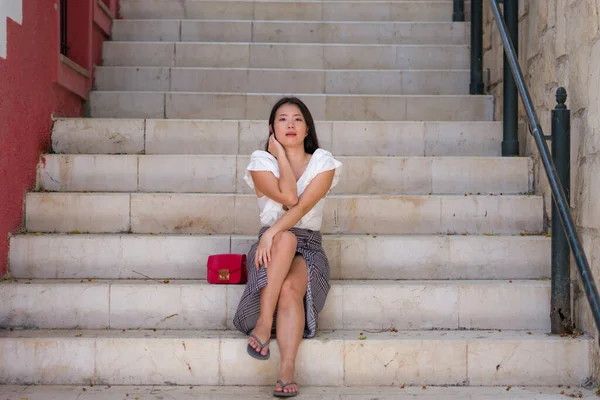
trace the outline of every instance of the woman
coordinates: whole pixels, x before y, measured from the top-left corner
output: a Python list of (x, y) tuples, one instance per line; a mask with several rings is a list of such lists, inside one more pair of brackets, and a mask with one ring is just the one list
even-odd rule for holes
[(252, 246), (248, 255), (248, 282), (234, 318), (234, 324), (242, 333), (249, 334), (248, 353), (255, 358), (266, 361), (270, 356), (269, 343), (274, 324), (281, 357), (279, 379), (273, 394), (279, 397), (290, 397), (298, 395), (298, 388), (294, 380), (296, 355), (303, 337), (310, 338), (316, 334), (317, 315), (322, 309), (329, 290), (329, 264), (321, 244), (321, 230), (324, 196), (338, 183), (341, 164), (327, 151), (320, 149), (313, 119), (306, 105), (297, 98), (283, 98), (273, 107), (269, 120), (269, 135), (265, 151), (256, 151), (252, 154), (244, 179), (257, 193), (262, 227), (259, 233), (259, 241)]

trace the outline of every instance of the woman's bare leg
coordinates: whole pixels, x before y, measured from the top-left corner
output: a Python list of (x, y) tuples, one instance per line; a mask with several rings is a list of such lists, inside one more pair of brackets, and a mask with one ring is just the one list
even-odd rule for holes
[[(289, 272), (282, 285), (278, 303), (278, 311), (276, 324), (277, 340), (281, 356), (281, 362), (279, 374), (279, 379), (286, 383), (294, 381), (296, 356), (302, 339), (305, 325), (305, 321), (304, 298), (307, 290), (308, 274), (307, 266), (306, 262), (302, 256), (296, 255), (293, 260)], [(284, 390), (286, 392), (297, 392), (298, 388), (296, 384), (287, 386)], [(276, 390), (281, 392), (281, 386), (277, 383)]]
[[(268, 284), (260, 290), (260, 312), (256, 326), (252, 332), (263, 344), (270, 338), (271, 334), (274, 313), (283, 283), (290, 269), (296, 250), (296, 237), (292, 232), (286, 231), (277, 233), (274, 237), (271, 252), (271, 261), (266, 269), (267, 273)], [(257, 352), (260, 346), (253, 338), (249, 338), (249, 343)], [(265, 346), (261, 353), (262, 355), (266, 355), (269, 347)]]

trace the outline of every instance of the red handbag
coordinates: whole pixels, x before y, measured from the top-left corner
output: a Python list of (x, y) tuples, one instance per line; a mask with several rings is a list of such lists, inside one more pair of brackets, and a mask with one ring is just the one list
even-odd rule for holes
[(208, 256), (207, 271), (207, 281), (212, 284), (245, 284), (247, 281), (246, 256), (245, 254), (217, 254)]

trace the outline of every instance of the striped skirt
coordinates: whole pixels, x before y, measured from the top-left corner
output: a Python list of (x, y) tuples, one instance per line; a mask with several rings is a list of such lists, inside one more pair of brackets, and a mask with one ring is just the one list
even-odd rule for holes
[[(296, 228), (291, 228), (290, 232), (294, 233), (297, 239), (297, 245), (296, 252), (302, 255), (306, 261), (308, 269), (308, 277), (307, 292), (304, 299), (305, 307), (305, 317), (304, 338), (313, 338), (316, 333), (318, 313), (323, 309), (329, 289), (329, 263), (322, 246), (322, 237), (320, 232)], [(260, 289), (267, 285), (267, 274), (264, 265), (257, 271), (254, 265), (255, 252), (258, 246), (258, 240), (249, 251), (247, 259), (248, 281), (234, 317), (233, 323), (238, 330), (245, 334), (250, 334), (256, 325), (260, 309)], [(259, 240), (268, 228), (263, 226), (259, 233)]]

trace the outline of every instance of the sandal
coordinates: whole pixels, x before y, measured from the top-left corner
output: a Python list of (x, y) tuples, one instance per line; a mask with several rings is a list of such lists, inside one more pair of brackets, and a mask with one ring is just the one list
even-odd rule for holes
[(269, 345), (269, 344), (271, 340), (270, 338), (263, 344), (255, 335), (251, 334), (250, 337), (252, 338), (258, 343), (259, 347), (258, 351), (253, 348), (249, 343), (247, 346), (247, 351), (249, 355), (256, 359), (261, 360), (268, 360), (270, 357), (270, 349), (268, 349), (268, 351), (266, 355), (262, 355), (261, 353), (264, 348)]
[(290, 385), (295, 384), (297, 383), (293, 381), (286, 383), (285, 384), (282, 380), (278, 380), (277, 382), (281, 387), (281, 391), (274, 390), (272, 394), (276, 397), (294, 397), (298, 395), (300, 391), (292, 392), (284, 392), (285, 387), (289, 386)]

